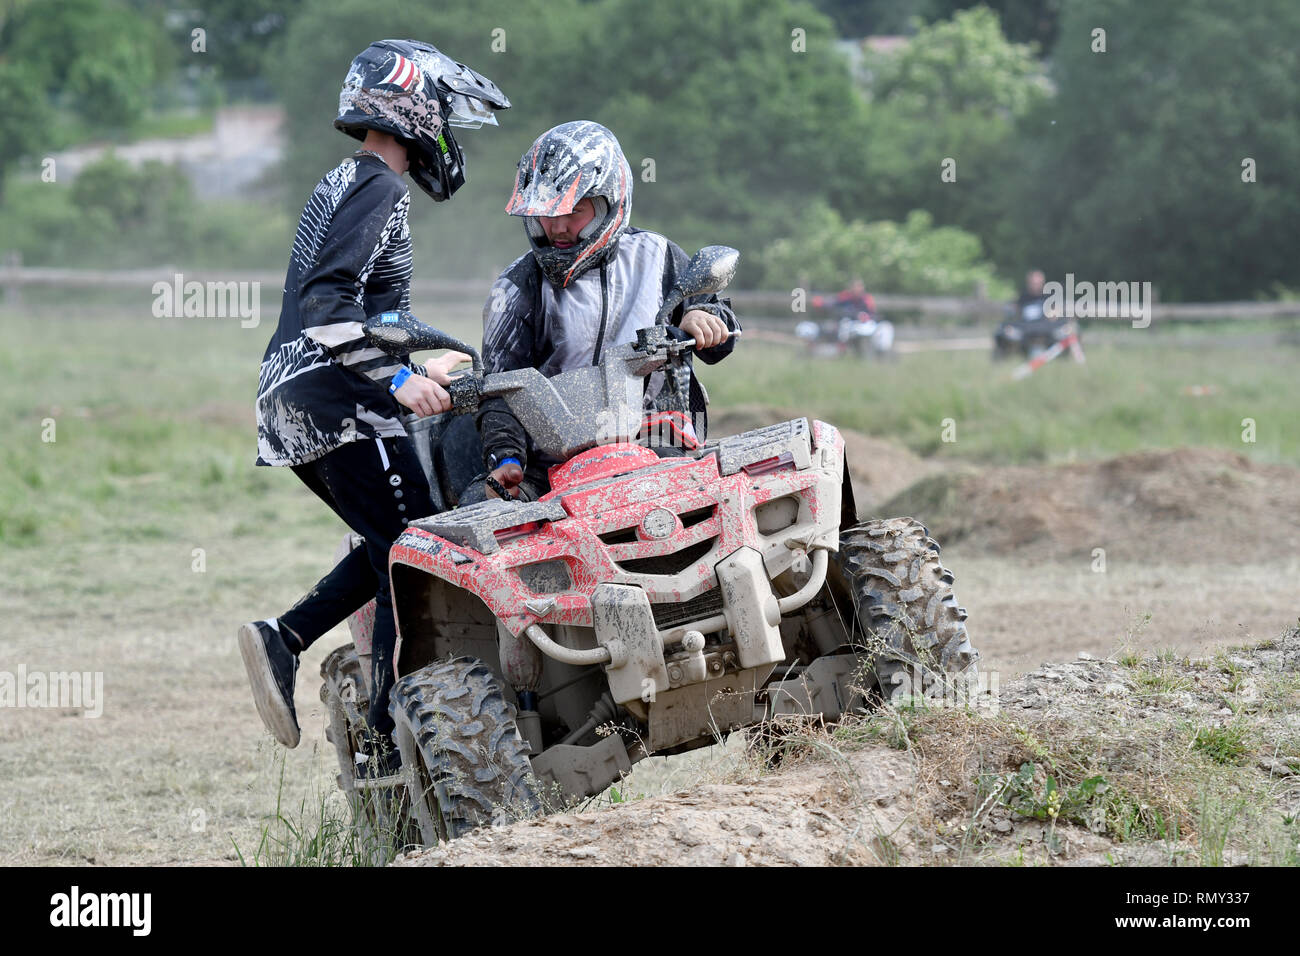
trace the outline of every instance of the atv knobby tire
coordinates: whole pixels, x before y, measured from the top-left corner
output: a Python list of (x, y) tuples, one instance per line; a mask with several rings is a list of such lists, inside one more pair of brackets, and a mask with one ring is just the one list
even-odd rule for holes
[(492, 671), (479, 660), (465, 657), (433, 663), (396, 681), (391, 697), (390, 710), (396, 725), (394, 735), (400, 749), (412, 813), (426, 845), (458, 838), (474, 828), (501, 819), (515, 819), (541, 813), (541, 804), (530, 761), (528, 745), (517, 730), (515, 707), (508, 702)]
[(922, 524), (909, 517), (867, 520), (842, 533), (837, 564), (853, 601), (855, 641), (862, 643), (861, 654), (869, 662), (868, 671), (884, 701), (894, 700), (895, 694), (920, 695), (975, 676), (978, 652), (971, 646), (965, 624), (968, 612), (957, 604), (952, 589), (954, 577), (939, 561), (940, 548)]
[(347, 778), (352, 777), (354, 755), (360, 747), (369, 705), (367, 687), (354, 645), (348, 644), (335, 649), (322, 662), (320, 670), (323, 681), (319, 697), (326, 706), (329, 723), (326, 732), (327, 739), (335, 745), (342, 775)]
[(395, 852), (410, 843), (418, 842), (420, 834), (411, 824), (405, 789), (358, 787), (355, 755), (368, 749), (367, 741), (369, 700), (365, 676), (354, 645), (348, 644), (335, 649), (321, 663), (322, 684), (320, 698), (326, 709), (328, 724), (325, 736), (335, 747), (340, 769), (338, 782), (350, 805), (361, 848), (378, 863), (387, 863)]

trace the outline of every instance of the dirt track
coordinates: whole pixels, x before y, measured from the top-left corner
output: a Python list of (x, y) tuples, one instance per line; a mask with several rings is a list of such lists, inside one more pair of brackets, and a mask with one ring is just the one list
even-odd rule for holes
[[(946, 563), (957, 575), (957, 597), (970, 608), (971, 633), (1001, 699), (1002, 722), (976, 727), (943, 716), (925, 754), (862, 738), (847, 747), (826, 736), (810, 736), (806, 755), (772, 776), (735, 738), (701, 765), (664, 780), (668, 762), (646, 761), (621, 789), (648, 799), (491, 830), (402, 861), (411, 865), (737, 865), (1015, 862), (1088, 863), (1250, 862), (1269, 858), (1271, 844), (1207, 846), (1196, 830), (1207, 811), (1180, 804), (1167, 812), (1182, 814), (1184, 841), (1123, 841), (1095, 825), (1060, 826), (1012, 811), (975, 793), (971, 776), (984, 766), (1011, 775), (1027, 756), (998, 737), (1008, 720), (1042, 729), (1084, 752), (1111, 753), (1108, 771), (1140, 791), (1146, 770), (1167, 775), (1186, 757), (1186, 728), (1258, 718), (1249, 770), (1231, 770), (1233, 794), (1258, 786), (1286, 814), (1300, 807), (1300, 726), (1296, 717), (1300, 638), (1293, 629), (1282, 647), (1211, 662), (1226, 644), (1274, 639), (1295, 623), (1300, 607), (1300, 470), (1254, 463), (1240, 455), (1196, 449), (1138, 453), (1098, 462), (1038, 467), (942, 470), (895, 445), (848, 432), (849, 467), (865, 499), (863, 513), (921, 515), (945, 547)], [(780, 413), (756, 407), (730, 410), (714, 426), (730, 432), (781, 418)], [(1279, 680), (1262, 715), (1258, 697), (1265, 674)], [(1045, 786), (1042, 772), (1028, 789)]]
[[(1205, 448), (1142, 452), (1099, 461), (1030, 467), (977, 468), (966, 464), (948, 469), (889, 442), (846, 430), (847, 458), (862, 515), (913, 515), (923, 520), (944, 548), (945, 563), (956, 575), (956, 597), (969, 609), (972, 639), (983, 655), (983, 667), (1008, 679), (1047, 660), (1069, 659), (1082, 650), (1101, 657), (1125, 646), (1203, 654), (1219, 644), (1273, 638), (1297, 619), (1300, 600), (1300, 469), (1258, 464), (1243, 456)], [(715, 433), (748, 428), (794, 415), (759, 405), (728, 410), (716, 417)]]
[(411, 853), (398, 865), (863, 865), (981, 863), (1041, 863), (1074, 865), (1294, 863), (1300, 852), (1286, 822), (1300, 807), (1300, 632), (1293, 629), (1283, 639), (1252, 649), (1201, 660), (1080, 660), (1042, 668), (1002, 688), (997, 710), (968, 713), (940, 708), (878, 716), (829, 734), (813, 730), (797, 738), (778, 773), (765, 773), (759, 753), (742, 753), (709, 783), (658, 797), (478, 831), (447, 846)]
[[(11, 656), (36, 668), (104, 671), (109, 706), (100, 720), (85, 720), (54, 710), (9, 710), (0, 725), (5, 754), (0, 786), (0, 861), (144, 863), (234, 859), (232, 840), (248, 853), (281, 793), (280, 762), (285, 760), (285, 804), (313, 806), (333, 792), (333, 756), (325, 742), (315, 673), (321, 656), (349, 639), (344, 628), (322, 638), (304, 662), (296, 696), (305, 745), (286, 755), (267, 742), (256, 719), (233, 640), (234, 626), (254, 609), (293, 601), (342, 531), (321, 531), (314, 501), (304, 490), (277, 519), (284, 533), (274, 541), (235, 532), (230, 516), (202, 515), (180, 544), (168, 533), (123, 542), (91, 536), (68, 559), (73, 565), (26, 575), (24, 589), (0, 596)], [(1043, 662), (1113, 654), (1124, 646), (1198, 654), (1227, 644), (1276, 637), (1296, 619), (1300, 579), (1296, 523), (1300, 510), (1300, 472), (1198, 450), (1133, 455), (1089, 464), (976, 470), (949, 477), (901, 447), (849, 432), (848, 455), (864, 511), (910, 510), (926, 520), (942, 542), (986, 672), (1006, 684)], [(767, 831), (787, 820), (827, 823), (826, 833), (808, 842), (797, 825), (783, 852), (811, 861), (832, 859), (846, 846), (827, 835), (841, 832), (818, 809), (841, 821), (837, 776), (824, 768), (781, 784), (777, 794), (763, 781), (732, 800)], [(637, 768), (636, 792), (668, 796), (708, 775), (678, 766), (672, 773), (646, 763)], [(723, 844), (755, 863), (780, 861), (774, 851), (744, 847), (746, 823), (733, 834), (695, 844), (669, 841), (702, 859)], [(783, 418), (764, 409), (741, 409), (715, 420), (715, 434)], [(892, 788), (864, 762), (897, 771), (893, 750), (853, 759), (858, 777)], [(191, 572), (191, 546), (208, 544), (209, 575)], [(698, 809), (699, 794), (676, 799), (664, 820)], [(1106, 548), (1106, 571), (1093, 570), (1095, 547)], [(917, 479), (929, 481), (902, 498), (896, 497)], [(577, 829), (565, 848), (582, 848)], [(66, 592), (68, 575), (85, 585)], [(854, 860), (872, 855), (859, 845)]]

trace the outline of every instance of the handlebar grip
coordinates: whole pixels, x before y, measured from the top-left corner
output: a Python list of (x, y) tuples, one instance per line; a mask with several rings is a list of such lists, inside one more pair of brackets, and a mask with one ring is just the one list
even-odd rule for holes
[[(677, 340), (673, 344), (683, 349), (695, 349), (697, 346), (695, 338), (688, 338)], [(738, 329), (727, 332), (728, 334), (724, 340), (737, 338), (741, 337), (743, 330)]]
[(479, 375), (472, 372), (451, 379), (447, 386), (447, 390), (452, 402), (452, 415), (472, 413), (477, 410), (482, 398), (482, 381)]

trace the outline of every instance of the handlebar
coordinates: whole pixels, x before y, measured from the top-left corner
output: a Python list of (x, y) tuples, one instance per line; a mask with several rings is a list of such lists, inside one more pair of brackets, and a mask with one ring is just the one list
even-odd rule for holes
[[(703, 247), (690, 261), (661, 306), (654, 325), (637, 330), (635, 342), (606, 350), (598, 367), (577, 368), (547, 379), (533, 367), (487, 375), (477, 349), (419, 321), (407, 310), (387, 312), (369, 318), (362, 328), (369, 343), (398, 358), (425, 349), (455, 349), (471, 355), (472, 370), (452, 377), (446, 387), (452, 402), (451, 414), (463, 414), (476, 410), (485, 397), (504, 397), (537, 444), (560, 457), (582, 447), (591, 447), (593, 422), (589, 409), (639, 407), (641, 388), (635, 382), (662, 368), (680, 405), (688, 405), (687, 380), (680, 375), (683, 355), (697, 346), (694, 337), (674, 338), (666, 324), (672, 311), (689, 296), (718, 293), (731, 281), (740, 254), (734, 249), (717, 245)], [(728, 337), (738, 336), (740, 331), (731, 331)]]

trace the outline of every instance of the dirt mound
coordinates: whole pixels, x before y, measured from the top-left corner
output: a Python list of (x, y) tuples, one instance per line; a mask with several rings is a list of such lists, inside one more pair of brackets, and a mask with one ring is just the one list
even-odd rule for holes
[(858, 807), (865, 801), (881, 808), (877, 823), (892, 830), (902, 823), (911, 773), (906, 755), (888, 751), (854, 754), (848, 766), (809, 763), (789, 772), (763, 778), (756, 774), (732, 783), (704, 784), (664, 796), (623, 803), (608, 809), (561, 814), (493, 829), (482, 829), (448, 845), (407, 855), (396, 865), (606, 865), (629, 866), (690, 865), (708, 866), (869, 864), (876, 861), (869, 842), (858, 839)]
[[(920, 479), (937, 471), (941, 466), (924, 460), (902, 446), (849, 429), (839, 428), (846, 442), (846, 463), (853, 480), (859, 509), (875, 507), (907, 488)], [(741, 405), (724, 409), (710, 409), (709, 431), (712, 437), (735, 434), (799, 417), (804, 413), (788, 409), (759, 405)]]
[(927, 476), (881, 506), (881, 513), (915, 515), (945, 544), (968, 543), (981, 551), (1039, 559), (1090, 556), (1095, 548), (1105, 549), (1107, 559), (1192, 562), (1243, 561), (1257, 563), (1300, 551), (1300, 470), (1286, 466), (1259, 464), (1242, 455), (1217, 450), (1186, 448), (1131, 454), (1104, 461), (1052, 466), (962, 469)]
[(698, 865), (1038, 863), (1085, 865), (1196, 863), (1296, 864), (1300, 851), (1288, 822), (1300, 811), (1300, 631), (1293, 629), (1281, 639), (1203, 660), (1139, 659), (1135, 656), (1049, 665), (982, 696), (974, 709), (912, 703), (844, 722), (834, 733), (814, 729), (792, 737), (779, 772), (767, 772), (761, 758), (723, 782), (708, 782), (667, 795), (481, 830), (448, 845), (407, 855), (397, 865)]

